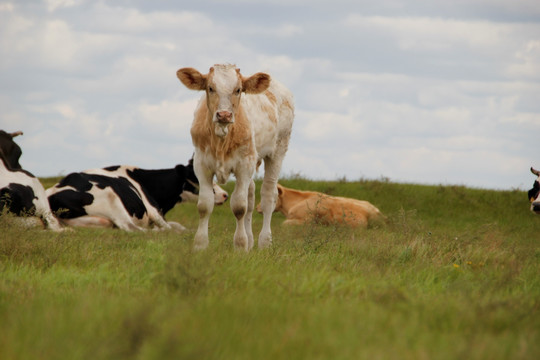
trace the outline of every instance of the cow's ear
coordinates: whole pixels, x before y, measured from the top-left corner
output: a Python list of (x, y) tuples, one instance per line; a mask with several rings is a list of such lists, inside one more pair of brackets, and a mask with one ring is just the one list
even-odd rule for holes
[(181, 176), (184, 177), (186, 173), (186, 167), (183, 165), (177, 165), (175, 168), (176, 173)]
[(283, 194), (283, 190), (282, 186), (278, 184), (277, 187), (278, 192), (278, 196), (281, 196)]
[(263, 73), (257, 73), (247, 78), (242, 78), (243, 91), (249, 94), (258, 94), (263, 92), (268, 89), (271, 79), (270, 75)]
[(207, 76), (202, 74), (197, 70), (193, 68), (182, 68), (177, 71), (177, 76), (180, 81), (188, 88), (192, 90), (206, 90)]

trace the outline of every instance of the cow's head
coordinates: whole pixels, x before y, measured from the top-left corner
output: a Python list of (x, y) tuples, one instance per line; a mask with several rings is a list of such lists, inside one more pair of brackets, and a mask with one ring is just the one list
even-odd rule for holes
[(14, 133), (8, 133), (0, 129), (0, 151), (3, 153), (4, 157), (7, 162), (7, 167), (11, 169), (22, 169), (19, 163), (19, 159), (22, 153), (21, 149), (13, 140), (14, 137), (18, 136), (23, 134), (22, 131), (12, 132)]
[(536, 174), (537, 178), (534, 183), (532, 189), (528, 191), (528, 197), (531, 203), (531, 211), (537, 214), (540, 214), (540, 171), (535, 169), (531, 167), (531, 171), (535, 176)]
[(177, 71), (177, 76), (182, 83), (189, 89), (206, 92), (206, 102), (208, 110), (208, 116), (215, 125), (216, 134), (222, 137), (226, 136), (228, 132), (228, 126), (234, 123), (236, 114), (240, 104), (240, 100), (242, 92), (249, 94), (256, 94), (264, 92), (269, 86), (271, 80), (269, 75), (264, 73), (257, 73), (247, 78), (242, 76), (239, 69), (234, 65), (215, 65), (209, 69), (209, 74), (203, 75), (198, 70), (191, 68), (182, 68)]
[[(184, 175), (186, 180), (181, 194), (181, 201), (190, 202), (198, 202), (199, 187), (199, 183), (197, 178), (194, 172), (193, 165), (193, 159), (190, 160), (187, 166), (177, 165), (176, 168), (177, 172), (182, 171), (183, 175)], [(214, 201), (216, 205), (220, 205), (226, 202), (228, 198), (228, 193), (222, 188), (218, 185), (214, 183), (213, 185), (214, 197)]]

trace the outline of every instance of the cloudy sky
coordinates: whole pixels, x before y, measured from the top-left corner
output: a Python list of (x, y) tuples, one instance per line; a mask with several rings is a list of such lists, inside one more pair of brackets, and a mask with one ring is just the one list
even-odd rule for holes
[(129, 164), (151, 169), (168, 167), (187, 162), (193, 151), (189, 130), (194, 109), (200, 94), (186, 89), (175, 76), (177, 68), (190, 66), (205, 72), (215, 63), (235, 63), (245, 76), (258, 71), (266, 71), (290, 88), (295, 95), (296, 117), (290, 146), (281, 174), (297, 174), (314, 179), (377, 179), (385, 176), (392, 181), (437, 184), (454, 184), (497, 189), (529, 188), (535, 178), (528, 170), (531, 165), (540, 168), (540, 3), (536, 0), (377, 1), (347, 0), (190, 1), (88, 0), (0, 1), (0, 129), (25, 131), (17, 140), (23, 149), (21, 165), (38, 176), (64, 175), (73, 171), (118, 164)]

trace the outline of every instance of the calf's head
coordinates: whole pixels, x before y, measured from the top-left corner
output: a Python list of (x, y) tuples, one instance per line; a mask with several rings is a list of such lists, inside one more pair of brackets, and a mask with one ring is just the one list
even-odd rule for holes
[(177, 76), (182, 83), (189, 89), (206, 92), (206, 103), (208, 110), (208, 116), (215, 125), (215, 130), (217, 135), (223, 137), (227, 135), (229, 125), (235, 123), (237, 111), (240, 105), (240, 99), (243, 92), (249, 94), (256, 94), (264, 92), (269, 86), (271, 80), (269, 75), (264, 73), (257, 73), (247, 78), (241, 75), (240, 70), (234, 65), (215, 65), (209, 69), (209, 73), (204, 75), (194, 68), (182, 68), (177, 71)]
[(535, 176), (536, 174), (537, 178), (534, 183), (532, 189), (528, 191), (528, 196), (531, 203), (531, 205), (530, 210), (536, 214), (540, 214), (540, 171), (535, 169), (531, 167), (531, 171)]

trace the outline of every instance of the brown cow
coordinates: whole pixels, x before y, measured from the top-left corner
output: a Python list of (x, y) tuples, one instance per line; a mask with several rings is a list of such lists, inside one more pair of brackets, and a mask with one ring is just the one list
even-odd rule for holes
[(278, 196), (275, 211), (279, 211), (284, 214), (287, 219), (283, 224), (290, 225), (299, 225), (312, 223), (316, 223), (324, 225), (343, 224), (352, 227), (367, 227), (368, 223), (372, 221), (384, 221), (385, 217), (376, 207), (367, 201), (350, 198), (331, 196), (319, 192), (311, 191), (303, 191), (291, 189), (278, 184)]

